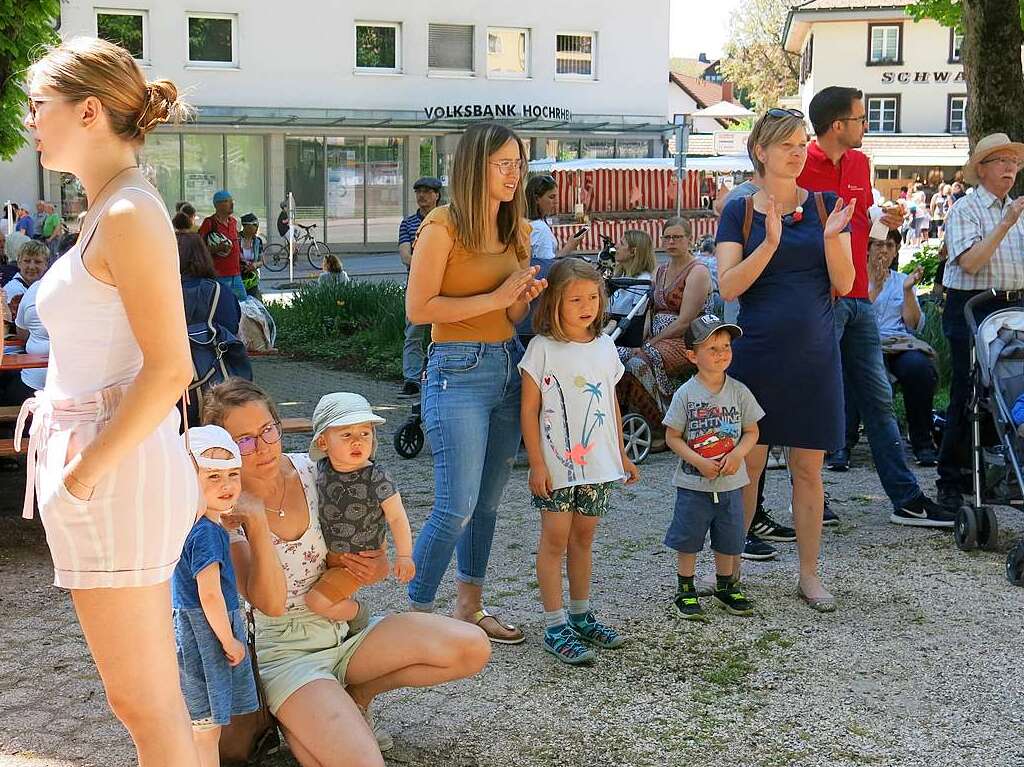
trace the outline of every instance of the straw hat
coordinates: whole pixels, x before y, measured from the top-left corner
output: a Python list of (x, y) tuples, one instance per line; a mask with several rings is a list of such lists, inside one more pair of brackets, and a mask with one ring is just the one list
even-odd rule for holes
[(978, 184), (977, 165), (990, 155), (1001, 150), (1011, 150), (1020, 162), (1024, 163), (1024, 144), (1011, 141), (1006, 133), (996, 133), (985, 136), (978, 141), (970, 158), (963, 168), (965, 181), (974, 185)]

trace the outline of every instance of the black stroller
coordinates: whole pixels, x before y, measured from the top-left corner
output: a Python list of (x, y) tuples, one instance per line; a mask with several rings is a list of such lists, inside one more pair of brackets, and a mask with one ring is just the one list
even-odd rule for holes
[[(954, 540), (961, 550), (971, 550), (978, 547), (992, 551), (998, 545), (998, 520), (989, 503), (1024, 509), (1024, 477), (1019, 456), (1024, 440), (1018, 434), (1011, 416), (1012, 405), (1024, 392), (1024, 307), (1003, 308), (977, 322), (974, 312), (992, 298), (994, 292), (984, 292), (970, 299), (964, 309), (971, 337), (973, 391), (970, 406), (973, 495), (969, 503), (959, 508), (954, 527)], [(1016, 585), (1024, 585), (1024, 540), (1012, 547), (1007, 557), (1006, 569), (1008, 581)], [(983, 411), (992, 417), (999, 445), (992, 451), (986, 450), (982, 437)]]

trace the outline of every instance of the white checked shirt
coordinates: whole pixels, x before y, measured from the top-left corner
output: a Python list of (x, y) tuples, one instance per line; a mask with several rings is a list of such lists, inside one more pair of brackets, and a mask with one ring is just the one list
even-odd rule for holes
[(1000, 224), (1006, 206), (1013, 200), (1008, 196), (1002, 202), (980, 184), (973, 193), (958, 200), (950, 209), (945, 222), (945, 239), (949, 255), (943, 279), (944, 287), (963, 290), (982, 290), (986, 289), (1013, 290), (1024, 289), (1024, 217), (1018, 220), (998, 245), (991, 260), (975, 274), (968, 273), (959, 265), (959, 257), (971, 247), (985, 238)]

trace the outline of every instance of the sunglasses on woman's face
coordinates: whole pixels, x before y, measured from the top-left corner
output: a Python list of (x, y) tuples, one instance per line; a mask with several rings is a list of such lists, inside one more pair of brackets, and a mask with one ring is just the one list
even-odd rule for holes
[(258, 440), (262, 440), (266, 444), (274, 444), (280, 441), (282, 434), (279, 422), (275, 421), (270, 424), (263, 429), (258, 436), (246, 436), (236, 440), (235, 441), (239, 448), (239, 452), (243, 456), (253, 455), (257, 451), (258, 445)]

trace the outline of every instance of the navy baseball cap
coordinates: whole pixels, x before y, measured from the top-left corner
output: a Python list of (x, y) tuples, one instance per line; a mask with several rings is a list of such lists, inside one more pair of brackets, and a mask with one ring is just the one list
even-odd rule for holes
[(690, 324), (684, 334), (684, 341), (687, 347), (692, 349), (704, 342), (715, 333), (722, 329), (728, 331), (733, 339), (742, 335), (742, 330), (738, 325), (727, 323), (714, 314), (708, 313), (697, 317)]

